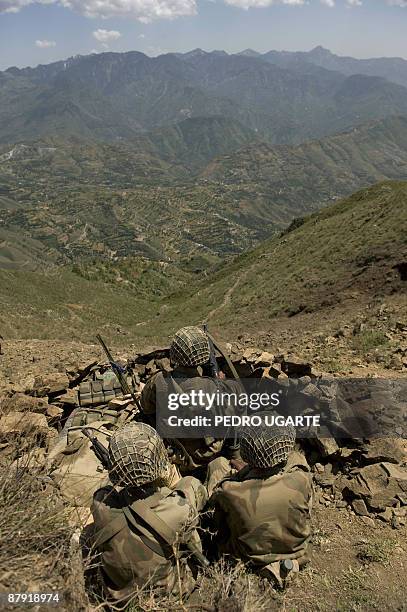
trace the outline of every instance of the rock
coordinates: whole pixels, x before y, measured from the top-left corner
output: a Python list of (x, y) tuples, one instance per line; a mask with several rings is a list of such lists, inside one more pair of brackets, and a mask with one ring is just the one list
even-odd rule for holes
[(20, 457), (13, 462), (10, 467), (11, 470), (23, 470), (32, 469), (36, 470), (43, 467), (46, 461), (46, 453), (44, 448), (37, 448), (39, 447), (31, 449), (28, 453), (25, 453)]
[(48, 429), (47, 422), (44, 415), (35, 413), (28, 412), (23, 414), (20, 412), (10, 412), (10, 413), (0, 418), (0, 432), (2, 433), (6, 432), (8, 433), (25, 431), (29, 429)]
[(36, 397), (43, 397), (48, 396), (54, 398), (58, 397), (64, 394), (68, 388), (70, 383), (68, 376), (63, 373), (56, 373), (52, 375), (46, 376), (36, 377), (34, 387), (30, 394)]
[(327, 487), (331, 487), (334, 485), (336, 478), (333, 474), (317, 474), (314, 479), (316, 483), (320, 486), (324, 488)]
[(242, 356), (244, 360), (248, 363), (252, 363), (254, 364), (259, 357), (261, 353), (258, 349), (253, 348), (249, 348), (244, 351)]
[(360, 516), (369, 516), (369, 512), (368, 511), (366, 505), (364, 501), (360, 499), (354, 499), (352, 503), (352, 507), (356, 514)]
[(337, 508), (346, 508), (348, 504), (347, 503), (345, 500), (338, 500), (335, 505), (336, 505)]
[(374, 438), (369, 440), (368, 445), (366, 445), (366, 449), (363, 453), (364, 458), (371, 462), (382, 462), (380, 461), (395, 463), (401, 463), (407, 459), (407, 453), (406, 442), (400, 439), (394, 438)]
[(369, 509), (378, 512), (384, 512), (386, 508), (396, 506), (398, 501), (398, 495), (405, 495), (407, 492), (407, 468), (388, 463), (379, 463), (370, 465), (354, 470), (351, 479), (347, 481), (343, 490), (345, 498), (349, 494), (358, 499), (363, 499)]
[(374, 528), (376, 527), (375, 523), (373, 519), (367, 516), (360, 516), (361, 522), (362, 520), (364, 524), (370, 527)]
[(324, 466), (320, 463), (316, 463), (314, 467), (316, 472), (320, 474), (324, 473)]
[(391, 525), (393, 529), (397, 529), (401, 528), (402, 524), (402, 523), (398, 517), (397, 516), (393, 516), (391, 521)]
[(311, 439), (313, 439), (318, 449), (321, 453), (323, 457), (327, 457), (335, 454), (339, 451), (339, 447), (333, 437), (322, 437), (320, 432), (316, 432), (315, 437)]
[(274, 355), (266, 351), (262, 352), (260, 356), (254, 362), (256, 367), (266, 367), (271, 366), (274, 360)]
[(42, 414), (45, 414), (49, 405), (46, 399), (34, 397), (20, 393), (15, 393), (12, 397), (5, 399), (2, 405), (3, 412), (30, 412)]
[(391, 508), (387, 507), (384, 512), (377, 514), (377, 518), (378, 518), (384, 522), (390, 523), (392, 519), (393, 515), (392, 510)]
[(298, 377), (307, 376), (311, 376), (312, 372), (311, 364), (305, 363), (300, 359), (294, 356), (290, 356), (282, 361), (281, 365), (282, 371), (288, 375), (289, 377), (293, 376)]
[(46, 412), (46, 416), (54, 420), (62, 417), (64, 413), (64, 410), (60, 407), (53, 405), (49, 405), (47, 408)]
[[(321, 390), (315, 385), (311, 383), (309, 383), (302, 389), (301, 390), (301, 394), (305, 395), (306, 396), (315, 400), (318, 400), (322, 398), (323, 394)], [(302, 377), (307, 379), (312, 380), (308, 377)]]
[(148, 376), (152, 376), (154, 374), (158, 372), (158, 368), (157, 368), (155, 360), (150, 360), (146, 365), (146, 373)]
[[(275, 365), (268, 367), (264, 370), (263, 375), (264, 378), (268, 378), (279, 379), (282, 374), (281, 369), (279, 366), (275, 364)], [(286, 376), (285, 373), (283, 376), (287, 377)]]

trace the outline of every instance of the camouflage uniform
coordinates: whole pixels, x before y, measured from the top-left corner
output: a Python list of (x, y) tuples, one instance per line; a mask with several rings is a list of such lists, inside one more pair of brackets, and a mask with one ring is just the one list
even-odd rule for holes
[[(242, 458), (251, 463), (231, 477), (229, 463), (223, 458), (217, 459), (209, 466), (208, 483), (210, 490), (216, 489), (211, 498), (211, 504), (215, 509), (215, 522), (218, 527), (218, 537), (216, 541), (221, 553), (225, 553), (249, 562), (259, 569), (263, 569), (275, 562), (287, 559), (296, 559), (301, 566), (308, 560), (309, 544), (311, 534), (312, 478), (307, 462), (301, 454), (290, 449), (288, 444), (284, 450), (285, 459), (273, 465), (273, 461), (269, 461), (269, 467), (262, 466), (262, 461), (250, 451), (242, 438), (241, 449)], [(257, 445), (260, 455), (267, 456), (267, 447), (257, 441), (254, 434), (252, 439), (253, 447)], [(217, 487), (215, 481), (226, 477)]]
[[(171, 346), (170, 353), (171, 363), (175, 369), (170, 373), (159, 372), (148, 381), (142, 392), (141, 399), (142, 410), (146, 418), (154, 425), (159, 393), (163, 397), (170, 392), (176, 391), (188, 393), (201, 390), (209, 394), (214, 393), (219, 389), (229, 393), (242, 393), (242, 386), (236, 381), (225, 381), (203, 376), (201, 366), (208, 363), (210, 354), (209, 349), (209, 343), (205, 333), (199, 327), (186, 327), (178, 331)], [(180, 468), (183, 473), (189, 473), (196, 468), (204, 466), (222, 453), (223, 441), (212, 437), (206, 437), (199, 439), (183, 439), (179, 440), (190, 456), (190, 463), (188, 467), (181, 464)], [(174, 462), (183, 460), (174, 456)]]
[(142, 423), (130, 423), (114, 434), (110, 440), (109, 451), (112, 461), (109, 473), (112, 481), (126, 486), (120, 490), (110, 486), (100, 489), (95, 493), (92, 508), (95, 535), (94, 544), (101, 554), (103, 580), (108, 597), (115, 602), (127, 603), (138, 587), (151, 588), (178, 596), (181, 587), (184, 595), (193, 589), (195, 581), (187, 560), (192, 553), (182, 545), (190, 543), (201, 552), (200, 540), (196, 530), (199, 513), (207, 501), (206, 489), (197, 479), (190, 477), (182, 478), (173, 490), (168, 488), (165, 481), (170, 467), (162, 440), (150, 426)]

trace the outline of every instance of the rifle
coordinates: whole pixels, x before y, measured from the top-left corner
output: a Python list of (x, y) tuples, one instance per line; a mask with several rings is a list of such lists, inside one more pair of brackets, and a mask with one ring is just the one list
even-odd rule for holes
[(129, 386), (126, 378), (124, 374), (125, 370), (115, 362), (111, 353), (100, 334), (97, 334), (96, 337), (105, 353), (114, 373), (115, 374), (124, 395), (129, 395), (132, 397), (138, 408), (140, 408), (139, 401), (138, 399), (132, 391)]
[(91, 448), (94, 452), (97, 458), (98, 458), (102, 465), (106, 470), (110, 470), (111, 465), (108, 451), (104, 445), (95, 437), (97, 436), (93, 436), (90, 430), (86, 428), (82, 429), (82, 433), (90, 440), (91, 444)]
[[(217, 362), (215, 349), (223, 356), (236, 381), (240, 379), (238, 373), (228, 355), (220, 348), (218, 344), (208, 331), (207, 324), (203, 324), (203, 329), (209, 342), (210, 354), (209, 366), (211, 371), (211, 376), (218, 379), (220, 370)], [(233, 457), (237, 455), (240, 448), (240, 444), (238, 438), (237, 431), (235, 428), (234, 433), (233, 441), (227, 441), (226, 445), (230, 453), (230, 456)]]
[(203, 324), (203, 330), (207, 337), (209, 345), (210, 352), (209, 365), (210, 372), (210, 376), (214, 378), (219, 378), (220, 369), (217, 362), (215, 349), (214, 344), (212, 338), (209, 334), (207, 324)]

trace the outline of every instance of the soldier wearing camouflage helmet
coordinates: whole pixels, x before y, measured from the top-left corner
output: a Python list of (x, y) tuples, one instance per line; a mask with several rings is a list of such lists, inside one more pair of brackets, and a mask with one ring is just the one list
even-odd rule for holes
[(94, 495), (92, 510), (94, 521), (94, 545), (101, 554), (101, 570), (107, 597), (112, 602), (125, 606), (137, 589), (147, 586), (166, 594), (171, 593), (175, 596), (184, 595), (193, 589), (195, 581), (187, 561), (191, 558), (191, 550), (202, 552), (199, 536), (196, 530), (199, 513), (207, 501), (207, 490), (197, 479), (190, 477), (182, 478), (173, 489), (167, 488), (171, 467), (163, 441), (149, 424), (131, 422), (111, 435), (109, 446), (109, 477), (114, 486), (108, 486), (98, 490)]
[(207, 482), (211, 497), (210, 504), (215, 510), (215, 520), (218, 530), (216, 541), (220, 551), (248, 562), (266, 575), (270, 574), (281, 586), (280, 563), (290, 560), (290, 564), (298, 569), (309, 560), (309, 544), (311, 533), (312, 480), (308, 465), (304, 457), (294, 450), (295, 440), (295, 429), (290, 427), (266, 426), (263, 419), (262, 426), (245, 428), (241, 433), (241, 455), (243, 462), (239, 471), (233, 475), (229, 462), (222, 458), (217, 459), (209, 465)]
[[(141, 398), (141, 405), (145, 419), (155, 426), (155, 418), (159, 397), (166, 398), (170, 392), (189, 393), (194, 390), (210, 394), (220, 389), (230, 393), (241, 393), (242, 389), (238, 382), (215, 379), (210, 376), (205, 375), (210, 358), (210, 345), (206, 333), (200, 328), (196, 326), (190, 326), (179, 329), (174, 337), (170, 347), (170, 360), (173, 370), (169, 373), (159, 372), (149, 380), (143, 390)], [(191, 473), (204, 467), (206, 471), (207, 464), (221, 454), (224, 441), (210, 437), (203, 439), (180, 439), (184, 453), (179, 454), (179, 447), (176, 447), (172, 460), (178, 464), (182, 473)]]

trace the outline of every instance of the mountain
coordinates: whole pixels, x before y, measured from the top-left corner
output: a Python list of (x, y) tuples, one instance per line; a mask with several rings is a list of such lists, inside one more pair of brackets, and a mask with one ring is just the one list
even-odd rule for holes
[[(210, 283), (206, 280), (173, 298), (172, 308), (164, 310), (158, 324), (167, 329), (173, 327), (181, 304), (185, 323), (206, 320), (225, 335), (225, 329), (232, 336), (245, 332), (258, 334), (263, 330), (272, 330), (278, 317), (292, 318), (300, 313), (309, 313), (307, 325), (312, 326), (317, 319), (332, 319), (336, 307), (347, 305), (347, 321), (352, 320), (360, 308), (367, 317), (366, 303), (372, 301), (379, 305), (396, 297), (402, 306), (400, 316), (406, 313), (407, 245), (407, 182), (384, 182), (362, 191), (298, 222), (280, 236), (264, 242), (256, 249), (236, 258), (233, 262), (222, 266), (211, 278)], [(332, 335), (333, 319), (330, 325)]]
[[(285, 57), (293, 57), (299, 59), (303, 59), (309, 62), (326, 69), (340, 72), (348, 76), (359, 74), (370, 76), (381, 77), (403, 86), (407, 86), (407, 60), (400, 58), (385, 58), (357, 59), (345, 56), (339, 56), (326, 49), (321, 46), (319, 46), (309, 52), (292, 54), (286, 53)], [(266, 54), (267, 59), (273, 58), (273, 52)]]
[(369, 123), (340, 134), (322, 140), (309, 142), (296, 146), (271, 146), (265, 143), (249, 145), (232, 154), (218, 158), (209, 164), (201, 175), (203, 180), (220, 184), (242, 201), (261, 203), (263, 210), (273, 208), (273, 220), (276, 224), (285, 222), (294, 215), (306, 213), (333, 200), (384, 179), (407, 179), (407, 117), (393, 117), (382, 121)]
[[(67, 140), (55, 139), (0, 148), (0, 267), (28, 269), (92, 259), (116, 260), (125, 257), (142, 256), (152, 260), (173, 261), (187, 270), (206, 269), (220, 260), (243, 252), (287, 226), (295, 217), (302, 216), (356, 190), (383, 179), (407, 179), (407, 117), (395, 117), (367, 124), (335, 136), (294, 146), (274, 146), (251, 139), (254, 134), (236, 122), (214, 117), (210, 119), (189, 119), (176, 126), (161, 129), (120, 144), (95, 143), (74, 139)], [(229, 146), (231, 151), (208, 162), (209, 156), (222, 153)]]
[(252, 130), (271, 143), (294, 144), (312, 138), (321, 138), (363, 122), (398, 114), (407, 114), (407, 89), (377, 76), (346, 76), (340, 72), (326, 69), (307, 61), (278, 66), (267, 57), (250, 54), (231, 55), (218, 51), (207, 53), (199, 49), (186, 54), (168, 54), (151, 58), (139, 52), (94, 54), (35, 68), (11, 68), (0, 74), (0, 144), (54, 137), (65, 138), (74, 136), (89, 140), (120, 141), (135, 139), (147, 132), (176, 125), (186, 119), (218, 117), (237, 122), (246, 129)]
[(144, 136), (133, 139), (131, 143), (138, 151), (151, 150), (157, 158), (161, 158), (167, 162), (179, 165), (189, 169), (198, 169), (206, 164), (212, 159), (226, 153), (234, 151), (245, 144), (258, 141), (259, 137), (253, 130), (232, 119), (221, 116), (214, 116), (210, 117), (198, 117), (186, 119), (175, 124), (149, 132)]

